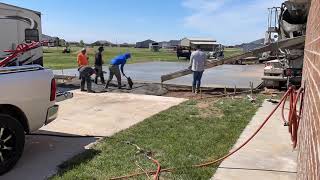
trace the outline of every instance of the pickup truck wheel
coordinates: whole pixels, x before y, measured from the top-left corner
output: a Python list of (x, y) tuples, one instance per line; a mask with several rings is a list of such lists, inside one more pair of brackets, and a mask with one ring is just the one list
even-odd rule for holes
[(8, 115), (2, 114), (0, 114), (0, 175), (1, 175), (7, 172), (14, 167), (15, 164), (17, 163), (21, 156), (23, 152), (25, 139), (25, 135), (24, 130), (21, 124), (14, 118)]

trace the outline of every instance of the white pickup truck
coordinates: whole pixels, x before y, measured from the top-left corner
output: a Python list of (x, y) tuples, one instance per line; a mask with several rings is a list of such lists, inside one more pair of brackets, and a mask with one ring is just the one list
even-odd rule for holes
[(25, 134), (35, 131), (53, 121), (57, 117), (58, 109), (58, 105), (56, 105), (56, 85), (53, 72), (38, 65), (31, 65), (29, 66), (0, 67), (0, 137), (0, 175), (5, 173), (11, 169), (16, 164), (23, 152), (25, 140)]

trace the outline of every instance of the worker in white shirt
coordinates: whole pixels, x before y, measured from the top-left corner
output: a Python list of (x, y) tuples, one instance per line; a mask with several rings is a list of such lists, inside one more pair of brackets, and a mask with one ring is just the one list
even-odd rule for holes
[(200, 46), (197, 46), (196, 51), (192, 52), (190, 59), (190, 64), (189, 69), (193, 71), (193, 75), (192, 92), (195, 93), (199, 93), (201, 85), (201, 81), (203, 73), (205, 69), (206, 61), (206, 54), (202, 51), (201, 50)]

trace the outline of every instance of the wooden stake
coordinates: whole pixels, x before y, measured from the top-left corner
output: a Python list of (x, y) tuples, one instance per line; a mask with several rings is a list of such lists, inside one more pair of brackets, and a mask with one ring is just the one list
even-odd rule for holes
[(227, 87), (225, 85), (224, 92), (225, 96), (227, 96)]
[(253, 95), (253, 82), (250, 82), (250, 86), (251, 98)]
[[(64, 75), (64, 72), (62, 68), (62, 75)], [(65, 80), (63, 78), (62, 82), (65, 83)]]

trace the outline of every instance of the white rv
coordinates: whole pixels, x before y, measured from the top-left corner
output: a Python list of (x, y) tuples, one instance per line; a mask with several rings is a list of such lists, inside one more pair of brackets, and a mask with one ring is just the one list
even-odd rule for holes
[[(0, 61), (5, 58), (8, 54), (2, 51), (16, 49), (16, 46), (20, 44), (25, 42), (40, 41), (42, 32), (41, 27), (41, 13), (31, 10), (10, 5), (4, 3), (0, 3)], [(9, 64), (9, 66), (35, 64), (43, 65), (43, 57), (42, 48), (38, 47), (27, 52), (20, 56)]]

